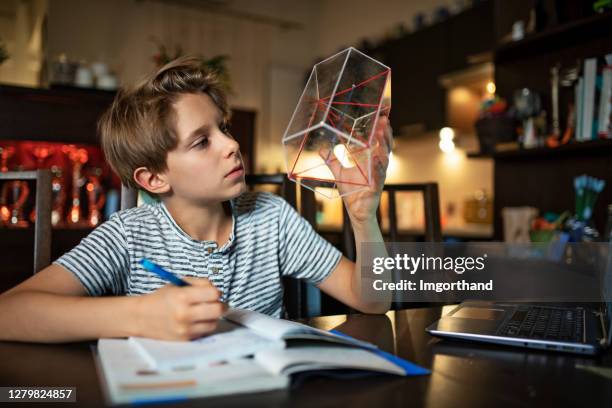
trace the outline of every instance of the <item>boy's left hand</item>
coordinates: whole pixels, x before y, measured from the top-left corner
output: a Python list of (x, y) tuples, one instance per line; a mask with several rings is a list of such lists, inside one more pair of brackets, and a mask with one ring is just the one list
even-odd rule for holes
[[(363, 183), (363, 176), (360, 171), (366, 171), (356, 166), (348, 168), (342, 166), (338, 160), (327, 161), (327, 165), (333, 174), (336, 180), (342, 180), (349, 183), (337, 183), (339, 191), (343, 196), (343, 200), (352, 223), (364, 223), (376, 218), (376, 211), (378, 207), (386, 176), (386, 172), (389, 162), (389, 155), (393, 145), (392, 130), (387, 116), (381, 115), (378, 121), (372, 145), (371, 170), (371, 181), (369, 187), (364, 189), (362, 185), (349, 184), (350, 182)], [(364, 190), (352, 194), (344, 195), (360, 189)]]

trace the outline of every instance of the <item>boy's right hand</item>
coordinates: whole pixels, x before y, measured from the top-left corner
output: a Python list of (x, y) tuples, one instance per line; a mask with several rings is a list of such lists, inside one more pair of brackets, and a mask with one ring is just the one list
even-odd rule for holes
[(191, 340), (202, 336), (215, 330), (219, 319), (227, 309), (226, 305), (220, 301), (221, 292), (206, 278), (183, 278), (192, 286), (180, 287), (172, 285), (167, 285), (149, 294), (141, 296), (139, 300), (139, 336), (167, 340)]

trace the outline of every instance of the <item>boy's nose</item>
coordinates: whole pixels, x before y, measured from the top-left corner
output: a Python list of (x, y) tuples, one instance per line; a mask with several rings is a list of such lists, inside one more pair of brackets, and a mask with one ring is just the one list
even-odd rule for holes
[(233, 154), (237, 154), (239, 151), (239, 147), (240, 149), (239, 143), (230, 135), (228, 135), (226, 141), (226, 148), (227, 156), (229, 156)]

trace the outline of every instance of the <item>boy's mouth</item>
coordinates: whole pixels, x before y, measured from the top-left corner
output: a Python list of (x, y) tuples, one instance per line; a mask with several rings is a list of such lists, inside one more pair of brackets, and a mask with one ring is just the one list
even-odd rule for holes
[(243, 175), (243, 166), (240, 164), (236, 166), (224, 177), (229, 178), (235, 178), (239, 177)]

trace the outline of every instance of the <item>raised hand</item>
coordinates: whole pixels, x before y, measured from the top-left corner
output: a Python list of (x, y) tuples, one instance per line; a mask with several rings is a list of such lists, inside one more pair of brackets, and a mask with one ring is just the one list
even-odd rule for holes
[(363, 188), (364, 174), (367, 170), (358, 166), (344, 167), (338, 159), (334, 158), (334, 154), (326, 150), (319, 153), (336, 179), (344, 182), (337, 185), (346, 207), (350, 218), (353, 223), (360, 223), (369, 221), (375, 218), (386, 176), (386, 172), (389, 162), (389, 155), (393, 145), (392, 130), (390, 126), (388, 117), (380, 115), (373, 139), (371, 163), (371, 177), (370, 186)]

